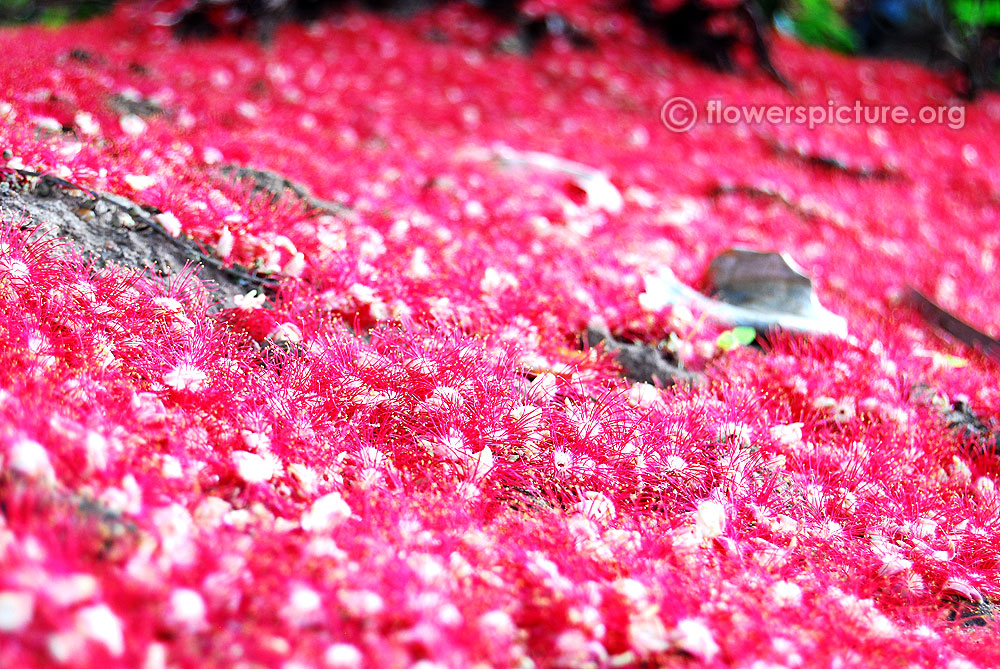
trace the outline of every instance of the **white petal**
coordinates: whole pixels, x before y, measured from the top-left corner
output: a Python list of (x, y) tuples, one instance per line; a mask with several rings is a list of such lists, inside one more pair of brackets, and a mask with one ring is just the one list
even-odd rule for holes
[(34, 597), (31, 593), (6, 591), (8, 592), (0, 592), (0, 631), (7, 632), (16, 632), (20, 631), (29, 625), (32, 619), (34, 611)]
[(316, 499), (309, 510), (302, 514), (301, 523), (303, 529), (307, 531), (322, 532), (327, 531), (341, 524), (351, 516), (352, 510), (339, 493), (333, 492)]
[(263, 456), (245, 451), (234, 451), (231, 456), (234, 463), (237, 469), (238, 474), (246, 483), (262, 483), (270, 480), (274, 474), (274, 464), (272, 460)]
[(76, 616), (76, 626), (78, 631), (82, 636), (104, 645), (110, 654), (117, 657), (124, 653), (124, 636), (122, 620), (105, 604), (100, 604), (80, 610)]

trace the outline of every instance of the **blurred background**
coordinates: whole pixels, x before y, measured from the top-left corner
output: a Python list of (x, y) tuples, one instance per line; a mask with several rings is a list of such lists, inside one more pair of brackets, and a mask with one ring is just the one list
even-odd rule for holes
[[(960, 69), (968, 80), (969, 97), (974, 97), (979, 90), (1000, 88), (1000, 0), (731, 0), (733, 6), (749, 6), (775, 29), (811, 44), (845, 53), (907, 60), (940, 69)], [(270, 13), (300, 19), (315, 18), (327, 11), (354, 5), (377, 11), (409, 11), (449, 0), (230, 0), (190, 0), (181, 12), (204, 12), (207, 7), (215, 11), (228, 8), (238, 15), (259, 17)], [(0, 0), (0, 24), (37, 23), (56, 26), (97, 16), (111, 8), (114, 0)], [(721, 3), (717, 0), (682, 0), (663, 2), (656, 0), (621, 0), (623, 5), (635, 11), (651, 7), (697, 7), (701, 5), (715, 12)], [(466, 0), (502, 17), (513, 16), (521, 3), (517, 0)]]

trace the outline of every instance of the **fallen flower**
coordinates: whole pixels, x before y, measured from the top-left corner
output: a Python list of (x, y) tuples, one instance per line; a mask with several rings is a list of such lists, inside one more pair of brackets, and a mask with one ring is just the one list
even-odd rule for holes
[(624, 199), (620, 192), (602, 172), (586, 165), (545, 153), (534, 151), (519, 151), (507, 146), (497, 144), (488, 151), (467, 149), (461, 153), (465, 156), (480, 158), (485, 156), (498, 162), (504, 166), (543, 170), (568, 175), (573, 181), (586, 195), (586, 206), (595, 209), (602, 209), (612, 214), (620, 213), (624, 205)]
[(154, 220), (161, 225), (168, 234), (172, 237), (178, 237), (181, 232), (181, 226), (180, 222), (175, 215), (169, 212), (164, 212), (154, 216)]

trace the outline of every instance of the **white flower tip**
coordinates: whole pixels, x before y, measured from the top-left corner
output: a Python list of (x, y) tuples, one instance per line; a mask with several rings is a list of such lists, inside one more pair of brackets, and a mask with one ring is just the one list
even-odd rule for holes
[(23, 592), (6, 591), (0, 593), (0, 632), (19, 632), (27, 627), (33, 618), (35, 601), (34, 594)]
[(180, 236), (181, 230), (181, 224), (175, 215), (169, 212), (163, 212), (154, 216), (154, 220), (162, 226), (167, 233), (174, 237)]
[(147, 123), (141, 118), (134, 114), (126, 114), (119, 119), (120, 127), (124, 133), (132, 137), (137, 137), (145, 132), (148, 127)]
[(232, 460), (237, 470), (239, 477), (247, 483), (263, 483), (270, 480), (274, 474), (274, 464), (272, 460), (263, 456), (245, 451), (234, 451), (231, 455)]
[(8, 468), (24, 476), (31, 478), (51, 478), (55, 475), (46, 449), (40, 444), (30, 439), (22, 439), (10, 447), (8, 454)]
[(228, 258), (232, 253), (234, 246), (235, 239), (228, 226), (223, 226), (222, 230), (220, 231), (219, 238), (216, 244), (216, 254), (219, 258), (224, 260)]
[(244, 295), (238, 295), (233, 298), (234, 304), (236, 308), (244, 310), (255, 310), (261, 308), (266, 301), (266, 296), (262, 291), (253, 290)]
[(292, 323), (285, 322), (279, 325), (269, 334), (269, 338), (279, 343), (297, 344), (302, 341), (302, 334), (300, 329)]
[(704, 662), (710, 662), (720, 650), (712, 635), (711, 631), (702, 621), (695, 619), (684, 619), (679, 621), (674, 631), (673, 638), (674, 643), (677, 647), (698, 659)]
[(300, 522), (303, 529), (309, 532), (322, 532), (331, 530), (351, 517), (352, 511), (350, 507), (340, 494), (336, 492), (332, 492), (315, 500), (308, 511), (303, 513)]
[(661, 398), (659, 390), (654, 386), (648, 383), (640, 382), (632, 385), (629, 390), (628, 399), (630, 405), (634, 407), (649, 408), (657, 404)]
[(112, 656), (119, 657), (124, 653), (124, 637), (123, 624), (120, 618), (105, 604), (99, 604), (78, 611), (76, 618), (77, 631), (84, 637), (103, 645)]
[(193, 392), (200, 390), (204, 382), (207, 380), (208, 376), (205, 372), (190, 364), (186, 363), (182, 363), (163, 375), (163, 383), (177, 391), (189, 390)]
[(146, 175), (129, 174), (124, 177), (124, 179), (127, 185), (135, 191), (141, 191), (146, 190), (156, 185), (157, 179), (154, 177)]
[(698, 536), (705, 540), (720, 536), (724, 533), (726, 525), (726, 507), (720, 502), (715, 500), (707, 499), (701, 501), (697, 506), (695, 514), (695, 530)]
[(351, 644), (345, 643), (334, 643), (325, 650), (323, 658), (325, 666), (331, 669), (361, 669), (364, 659), (363, 655), (357, 647)]
[(166, 617), (168, 624), (176, 628), (197, 629), (205, 624), (206, 606), (203, 598), (197, 591), (187, 588), (177, 588), (170, 595)]

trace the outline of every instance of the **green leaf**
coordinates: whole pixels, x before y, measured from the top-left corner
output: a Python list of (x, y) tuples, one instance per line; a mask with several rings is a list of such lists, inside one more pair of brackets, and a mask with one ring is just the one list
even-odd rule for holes
[(786, 4), (786, 9), (778, 19), (779, 24), (784, 24), (792, 33), (805, 42), (823, 46), (846, 53), (852, 53), (857, 50), (859, 41), (855, 32), (829, 0), (792, 0)]
[(961, 368), (968, 365), (968, 360), (960, 357), (949, 354), (945, 354), (941, 356), (942, 362), (945, 366), (953, 368)]
[(748, 345), (754, 341), (756, 337), (756, 331), (753, 327), (740, 326), (724, 332), (719, 335), (716, 342), (717, 348), (724, 351), (730, 351), (737, 348)]
[(969, 26), (983, 26), (1000, 25), (1000, 1), (996, 0), (949, 0), (949, 7), (956, 20)]
[(43, 25), (50, 28), (58, 28), (67, 24), (71, 19), (71, 11), (66, 7), (60, 6), (46, 7), (42, 12), (39, 18), (39, 22)]

